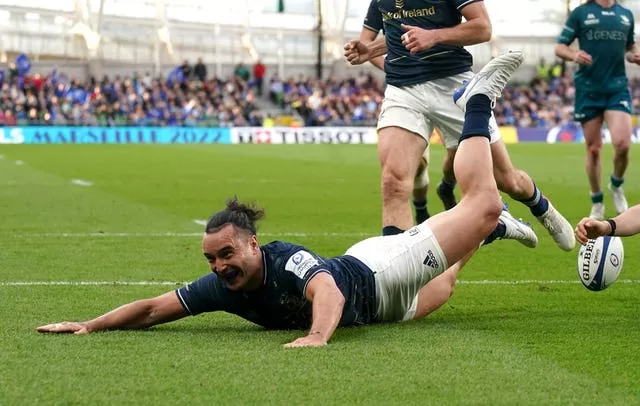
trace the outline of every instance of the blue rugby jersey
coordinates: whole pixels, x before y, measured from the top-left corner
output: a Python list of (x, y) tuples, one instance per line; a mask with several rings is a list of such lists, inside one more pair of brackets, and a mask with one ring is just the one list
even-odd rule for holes
[(263, 258), (264, 279), (262, 287), (254, 291), (233, 291), (228, 289), (222, 280), (214, 273), (208, 274), (186, 286), (175, 291), (185, 311), (194, 316), (204, 312), (223, 311), (234, 314), (269, 329), (307, 329), (312, 325), (312, 306), (305, 296), (307, 284), (317, 274), (323, 272), (330, 273), (345, 298), (345, 303), (339, 326), (368, 324), (376, 321), (377, 304), (373, 272), (358, 260), (350, 256), (340, 256), (326, 259), (301, 246), (283, 242), (275, 241), (261, 247)]

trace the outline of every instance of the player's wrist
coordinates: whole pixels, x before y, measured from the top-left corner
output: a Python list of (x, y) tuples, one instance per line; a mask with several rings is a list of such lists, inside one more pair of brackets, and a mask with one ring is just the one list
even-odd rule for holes
[(606, 235), (611, 236), (615, 236), (616, 229), (617, 225), (614, 219), (608, 219), (604, 221), (608, 224), (608, 231), (606, 234)]

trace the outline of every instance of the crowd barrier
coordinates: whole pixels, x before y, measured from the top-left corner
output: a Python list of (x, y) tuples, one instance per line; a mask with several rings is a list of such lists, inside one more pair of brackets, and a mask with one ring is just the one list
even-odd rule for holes
[[(377, 144), (377, 133), (374, 127), (275, 127), (271, 128), (255, 127), (213, 128), (183, 127), (55, 127), (35, 126), (33, 127), (0, 127), (0, 144), (240, 144), (244, 143), (255, 144)], [(548, 128), (519, 128), (507, 126), (501, 128), (502, 137), (507, 144), (531, 142), (548, 143), (580, 143), (585, 141), (579, 125), (570, 124), (563, 126)], [(633, 129), (632, 139), (633, 143), (640, 143), (640, 126)], [(435, 130), (431, 137), (431, 142), (435, 144), (442, 143), (438, 134)], [(611, 143), (610, 133), (605, 129), (603, 133), (603, 142)]]

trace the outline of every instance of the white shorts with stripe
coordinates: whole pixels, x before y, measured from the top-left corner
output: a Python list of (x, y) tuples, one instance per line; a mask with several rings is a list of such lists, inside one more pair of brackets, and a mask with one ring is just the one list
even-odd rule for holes
[[(428, 142), (435, 127), (440, 130), (444, 145), (448, 149), (457, 147), (464, 121), (464, 112), (453, 102), (453, 92), (463, 86), (463, 81), (473, 78), (473, 72), (466, 72), (460, 74), (408, 86), (398, 87), (391, 85), (387, 85), (383, 102), (378, 120), (377, 129), (394, 126), (403, 128), (420, 135)], [(492, 113), (489, 125), (490, 137), (490, 142), (494, 143), (502, 138), (496, 121)]]
[(448, 267), (446, 258), (427, 223), (423, 223), (397, 235), (372, 237), (358, 243), (347, 250), (346, 254), (355, 257), (367, 266), (373, 271), (375, 280), (378, 305), (378, 320), (387, 322), (411, 320), (416, 312), (418, 293), (428, 282), (445, 271)]

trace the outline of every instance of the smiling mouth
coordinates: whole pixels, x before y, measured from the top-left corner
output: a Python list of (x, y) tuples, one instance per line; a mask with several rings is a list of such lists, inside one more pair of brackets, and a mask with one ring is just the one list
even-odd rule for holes
[(236, 270), (231, 270), (222, 275), (220, 275), (222, 279), (226, 282), (231, 282), (238, 276), (239, 272)]

